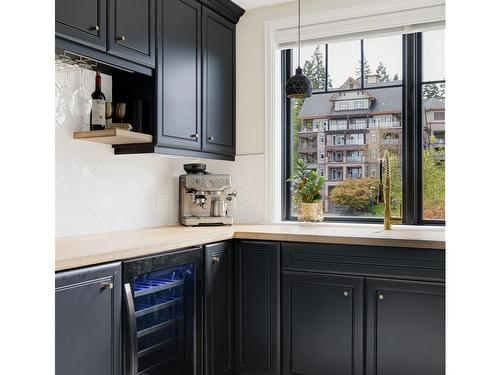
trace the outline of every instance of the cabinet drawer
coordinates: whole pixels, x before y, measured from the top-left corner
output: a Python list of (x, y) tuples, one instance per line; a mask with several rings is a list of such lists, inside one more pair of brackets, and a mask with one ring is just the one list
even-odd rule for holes
[(404, 279), (409, 279), (435, 281), (443, 281), (445, 277), (445, 250), (371, 246), (324, 244), (317, 244), (288, 242), (281, 245), (282, 269), (287, 270), (334, 273), (368, 276), (393, 277)]

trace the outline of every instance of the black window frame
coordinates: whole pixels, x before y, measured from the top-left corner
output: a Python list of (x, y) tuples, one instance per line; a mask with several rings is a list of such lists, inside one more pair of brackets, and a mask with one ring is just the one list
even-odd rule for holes
[[(445, 225), (446, 220), (432, 220), (423, 218), (423, 186), (422, 153), (423, 148), (422, 109), (422, 91), (423, 85), (431, 83), (445, 83), (446, 80), (422, 82), (422, 33), (402, 34), (402, 83), (395, 85), (387, 85), (383, 88), (396, 87), (402, 87), (402, 99), (401, 120), (403, 124), (402, 129), (402, 185), (403, 189), (402, 216), (403, 225)], [(293, 145), (291, 118), (291, 100), (282, 91), (281, 109), (282, 119), (281, 129), (282, 141), (282, 180), (281, 189), (282, 193), (281, 210), (281, 217), (283, 221), (296, 221), (297, 217), (292, 215), (291, 195), (289, 178), (292, 170), (292, 158), (290, 157)], [(281, 50), (281, 83), (283, 88), (293, 71), (293, 58), (291, 49)], [(366, 223), (383, 223), (383, 218), (375, 217), (342, 217), (325, 217), (324, 221), (335, 222)], [(313, 95), (328, 93), (356, 91), (360, 88), (339, 90), (328, 88), (328, 43), (325, 47), (326, 62), (325, 66), (326, 72), (325, 77), (324, 90), (314, 90)], [(360, 39), (361, 51), (360, 65), (361, 82), (361, 89), (365, 89), (365, 81), (363, 65), (364, 59), (364, 41)]]

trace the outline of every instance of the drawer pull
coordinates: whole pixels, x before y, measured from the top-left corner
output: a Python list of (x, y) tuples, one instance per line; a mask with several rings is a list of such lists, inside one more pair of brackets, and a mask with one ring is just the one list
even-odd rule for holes
[(125, 41), (125, 36), (123, 35), (119, 36), (115, 39), (118, 41)]
[(97, 25), (96, 26), (92, 26), (88, 29), (90, 30), (93, 31), (99, 31), (100, 29), (101, 28)]
[(103, 283), (102, 285), (102, 289), (113, 289), (113, 283)]

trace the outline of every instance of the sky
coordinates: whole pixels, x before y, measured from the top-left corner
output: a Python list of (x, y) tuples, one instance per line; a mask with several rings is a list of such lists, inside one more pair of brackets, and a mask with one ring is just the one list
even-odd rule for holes
[[(397, 72), (400, 79), (402, 76), (402, 35), (364, 39), (364, 53), (373, 75), (380, 61), (384, 64), (391, 80)], [(334, 88), (339, 87), (350, 76), (356, 78), (355, 70), (358, 65), (361, 58), (361, 54), (360, 41), (343, 41), (329, 44), (328, 60), (330, 77)], [(423, 33), (423, 81), (444, 79), (444, 30), (437, 30)], [(316, 46), (315, 45), (301, 47), (301, 66), (303, 67), (306, 59), (310, 59)], [(325, 51), (324, 44), (320, 48), (324, 56)]]

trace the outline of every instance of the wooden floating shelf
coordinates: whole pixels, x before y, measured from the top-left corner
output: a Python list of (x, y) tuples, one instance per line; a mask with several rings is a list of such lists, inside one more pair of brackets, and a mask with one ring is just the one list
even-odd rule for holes
[(148, 143), (152, 143), (153, 139), (152, 135), (119, 129), (107, 129), (103, 130), (79, 132), (74, 132), (73, 137), (75, 139), (105, 144), (114, 145), (135, 144)]

